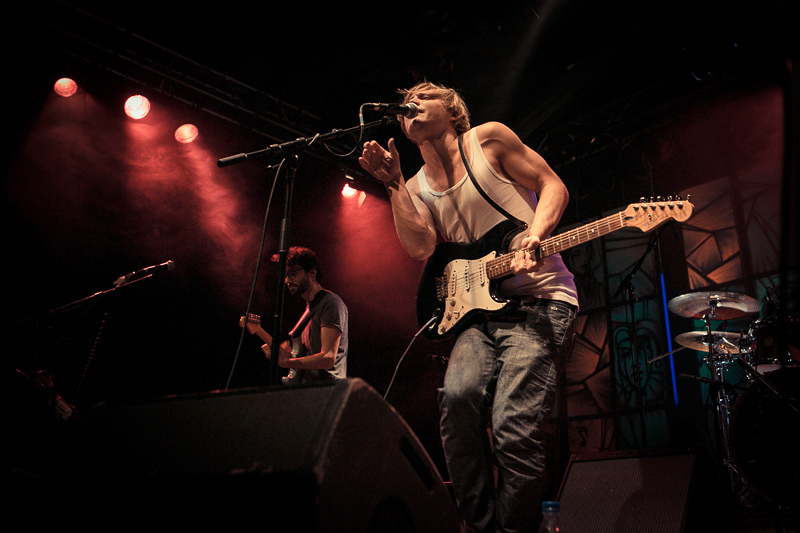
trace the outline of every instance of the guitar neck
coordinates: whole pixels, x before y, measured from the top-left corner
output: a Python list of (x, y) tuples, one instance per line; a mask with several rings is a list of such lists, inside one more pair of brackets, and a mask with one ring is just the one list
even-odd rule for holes
[(261, 327), (257, 325), (253, 333), (257, 335), (261, 340), (267, 344), (271, 345), (272, 341), (272, 337)]
[[(606, 235), (625, 227), (624, 220), (624, 212), (623, 211), (544, 240), (534, 252), (534, 259), (538, 261), (544, 258)], [(499, 279), (512, 273), (511, 264), (514, 257), (514, 252), (509, 252), (486, 262), (487, 275), (491, 279)]]
[(239, 320), (240, 327), (245, 327), (250, 334), (255, 334), (264, 342), (270, 346), (272, 343), (272, 338), (261, 326), (260, 316), (251, 314), (246, 317), (242, 316)]

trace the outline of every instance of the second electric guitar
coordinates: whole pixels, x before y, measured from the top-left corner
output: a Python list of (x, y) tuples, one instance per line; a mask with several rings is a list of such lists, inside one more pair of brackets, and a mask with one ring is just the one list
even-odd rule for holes
[[(240, 327), (246, 328), (249, 333), (257, 335), (264, 343), (270, 346), (272, 345), (272, 338), (261, 326), (261, 320), (259, 315), (252, 314), (248, 314), (246, 318), (245, 316), (240, 317), (239, 323)], [(297, 369), (290, 369), (288, 375), (282, 378), (283, 384), (290, 384), (299, 383), (302, 378), (302, 371)], [(291, 352), (293, 357), (297, 357), (301, 353), (302, 345), (299, 337), (290, 337), (291, 345)]]

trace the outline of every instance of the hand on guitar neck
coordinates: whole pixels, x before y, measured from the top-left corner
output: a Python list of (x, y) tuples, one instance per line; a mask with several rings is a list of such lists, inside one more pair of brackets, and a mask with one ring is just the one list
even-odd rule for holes
[[(268, 359), (271, 358), (272, 350), (272, 337), (261, 326), (260, 316), (248, 313), (247, 317), (244, 316), (240, 317), (239, 326), (247, 329), (248, 333), (256, 335), (265, 343), (260, 347)], [(301, 344), (299, 338), (292, 338), (281, 343), (279, 351), (279, 366), (285, 367), (288, 363), (289, 359), (297, 357), (301, 355)], [(302, 370), (291, 368), (288, 376), (284, 377), (282, 380), (284, 384), (288, 384), (299, 382), (302, 377)]]

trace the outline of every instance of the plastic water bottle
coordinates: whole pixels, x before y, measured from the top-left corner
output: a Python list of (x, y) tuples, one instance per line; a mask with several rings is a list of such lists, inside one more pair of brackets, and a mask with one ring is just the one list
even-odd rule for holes
[(539, 529), (539, 533), (554, 533), (558, 532), (563, 533), (563, 529), (561, 525), (560, 516), (560, 504), (556, 501), (544, 501), (542, 504), (542, 521)]

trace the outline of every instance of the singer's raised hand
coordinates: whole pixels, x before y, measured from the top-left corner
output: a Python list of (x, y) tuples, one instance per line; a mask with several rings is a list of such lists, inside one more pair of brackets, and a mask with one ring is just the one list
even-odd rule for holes
[(382, 147), (379, 143), (373, 140), (364, 143), (362, 154), (359, 160), (361, 167), (377, 179), (387, 184), (399, 181), (402, 176), (399, 154), (396, 149), (394, 140), (392, 137), (388, 142), (388, 151)]

